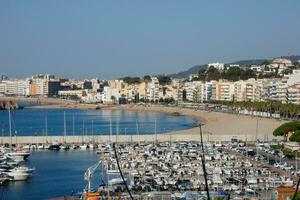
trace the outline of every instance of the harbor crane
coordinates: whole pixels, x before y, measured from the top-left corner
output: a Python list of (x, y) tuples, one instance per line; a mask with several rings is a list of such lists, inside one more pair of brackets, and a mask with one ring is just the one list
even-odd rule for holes
[(87, 192), (91, 192), (92, 188), (92, 177), (95, 171), (100, 165), (102, 161), (100, 159), (98, 162), (87, 169), (84, 175), (84, 178), (87, 182)]

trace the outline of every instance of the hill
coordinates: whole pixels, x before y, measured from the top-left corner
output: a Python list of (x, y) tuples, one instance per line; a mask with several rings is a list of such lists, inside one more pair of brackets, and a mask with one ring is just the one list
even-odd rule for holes
[[(180, 72), (168, 75), (172, 78), (187, 78), (190, 74), (194, 74), (198, 73), (200, 69), (206, 68), (207, 65), (205, 64), (201, 64), (203, 65), (196, 65), (192, 67), (187, 70)], [(250, 60), (250, 59), (248, 60), (242, 60), (229, 63), (226, 63), (225, 66), (227, 66), (231, 64), (236, 64), (241, 66), (254, 65), (260, 65), (267, 61), (268, 62), (270, 62), (274, 59), (254, 59)], [(296, 55), (291, 55), (293, 56), (280, 56), (280, 58), (284, 58), (289, 59), (293, 62), (298, 62), (296, 61), (300, 60), (300, 56)]]

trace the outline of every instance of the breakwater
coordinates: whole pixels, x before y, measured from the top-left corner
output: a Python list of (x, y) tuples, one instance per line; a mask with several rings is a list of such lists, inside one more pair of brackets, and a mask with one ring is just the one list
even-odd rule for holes
[[(64, 143), (62, 142), (78, 144), (85, 143), (89, 143), (96, 142), (94, 143), (117, 142), (149, 142), (154, 141), (152, 142), (158, 141), (162, 142), (167, 141), (175, 142), (186, 141), (200, 141), (200, 135), (196, 134), (191, 135), (181, 134), (156, 134), (158, 135), (152, 134), (145, 135), (117, 135), (119, 136), (114, 135), (110, 136), (108, 135), (86, 136), (17, 136), (12, 136), (12, 144), (42, 144), (56, 142)], [(253, 135), (245, 135), (241, 134), (237, 135), (232, 134), (224, 135), (216, 135), (205, 133), (203, 133), (203, 140), (206, 141), (224, 142), (229, 141), (234, 138), (240, 140), (249, 141), (256, 141), (256, 139), (267, 141), (271, 141), (275, 137), (270, 137), (266, 138), (265, 136), (261, 135), (257, 136)], [(6, 143), (10, 143), (10, 137), (6, 136), (4, 137), (0, 137), (0, 141), (2, 144)]]

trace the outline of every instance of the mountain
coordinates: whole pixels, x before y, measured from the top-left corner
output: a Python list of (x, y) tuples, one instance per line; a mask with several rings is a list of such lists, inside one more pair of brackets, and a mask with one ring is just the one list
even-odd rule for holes
[(186, 78), (191, 74), (197, 74), (200, 70), (201, 69), (206, 68), (206, 65), (196, 65), (192, 67), (185, 71), (184, 71), (177, 73), (168, 75), (172, 78)]
[[(172, 78), (187, 78), (190, 74), (194, 74), (198, 73), (200, 69), (206, 68), (207, 65), (205, 64), (201, 65), (196, 65), (192, 67), (187, 70), (180, 72), (168, 75)], [(225, 66), (227, 66), (231, 64), (236, 64), (241, 66), (254, 65), (260, 65), (267, 61), (268, 62), (270, 62), (274, 59), (254, 59), (250, 60), (250, 59), (248, 60), (242, 60), (229, 63), (226, 63)], [(289, 59), (293, 62), (296, 62), (300, 60), (300, 56), (296, 55), (291, 55), (293, 56), (280, 56), (280, 58), (284, 58)]]
[(254, 65), (260, 65), (267, 61), (267, 62), (271, 62), (273, 60), (265, 59), (255, 59), (253, 60), (242, 60), (230, 63), (225, 64), (225, 65), (229, 65), (233, 64), (241, 66)]

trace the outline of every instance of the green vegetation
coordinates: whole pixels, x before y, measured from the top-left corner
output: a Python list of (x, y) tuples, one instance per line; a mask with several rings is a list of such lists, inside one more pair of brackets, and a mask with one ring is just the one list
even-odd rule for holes
[(172, 98), (163, 98), (165, 99), (161, 98), (160, 98), (158, 102), (161, 104), (171, 104), (175, 103), (175, 99), (171, 97)]
[(279, 150), (283, 147), (280, 145), (270, 145), (270, 148), (277, 150)]
[(138, 77), (131, 77), (127, 76), (123, 78), (123, 81), (128, 84), (134, 84), (142, 82), (140, 81), (142, 80)]
[(300, 130), (298, 130), (294, 132), (289, 138), (290, 141), (299, 142), (300, 142)]
[[(300, 200), (300, 192), (298, 192), (295, 198), (295, 200)], [(289, 199), (293, 199), (294, 195), (293, 195), (289, 197), (291, 198)]]
[(293, 122), (288, 122), (283, 124), (274, 130), (273, 135), (276, 136), (288, 136), (286, 135), (290, 132), (295, 132), (300, 130), (300, 121), (291, 121)]
[(294, 119), (298, 119), (298, 115), (300, 112), (300, 105), (292, 104), (282, 104), (281, 102), (269, 101), (254, 102), (248, 101), (243, 101), (239, 102), (233, 101), (207, 101), (206, 103), (220, 104), (225, 105), (235, 110), (244, 109), (262, 112), (269, 112), (273, 114), (275, 113), (280, 114), (280, 117), (285, 118)]
[[(193, 81), (207, 81), (225, 79), (231, 81), (248, 80), (246, 79), (253, 78), (273, 78), (280, 77), (278, 73), (278, 71), (266, 74), (261, 73), (257, 75), (255, 71), (251, 70), (249, 66), (247, 67), (227, 67), (223, 70), (219, 70), (211, 66), (207, 68), (201, 68), (198, 73), (198, 78), (193, 78)], [(290, 73), (292, 69), (288, 69), (285, 73)], [(267, 71), (267, 66), (266, 69)]]
[(171, 78), (169, 76), (163, 75), (161, 75), (157, 77), (160, 85), (170, 84), (169, 83), (171, 82)]
[(212, 66), (208, 67), (210, 68), (205, 69), (203, 68), (199, 71), (197, 80), (206, 81), (217, 80), (224, 79), (232, 81), (245, 80), (251, 78), (256, 78), (256, 75), (254, 71), (248, 68), (232, 67), (229, 68), (222, 71), (221, 71), (217, 69)]
[(151, 80), (151, 76), (147, 75), (146, 74), (143, 78), (144, 81), (146, 82), (150, 82)]

